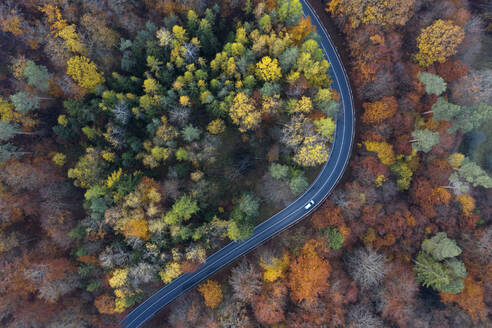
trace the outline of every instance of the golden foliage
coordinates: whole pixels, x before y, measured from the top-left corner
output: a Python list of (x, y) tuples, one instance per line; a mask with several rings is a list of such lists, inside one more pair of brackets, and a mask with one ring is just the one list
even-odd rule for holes
[(308, 114), (312, 111), (313, 107), (312, 102), (310, 97), (303, 96), (300, 100), (297, 101), (295, 106), (293, 110), (296, 113), (301, 113)]
[(221, 303), (222, 299), (222, 291), (221, 287), (219, 283), (213, 280), (208, 280), (205, 282), (198, 286), (198, 290), (204, 298), (205, 305), (210, 308), (214, 309)]
[(329, 152), (329, 147), (325, 143), (317, 141), (316, 136), (310, 136), (305, 138), (302, 144), (296, 152), (293, 158), (295, 162), (302, 166), (315, 166), (323, 163), (328, 160)]
[(407, 0), (403, 1), (397, 0), (331, 0), (327, 6), (326, 11), (334, 15), (348, 16), (349, 21), (349, 25), (351, 28), (355, 28), (359, 27), (361, 23), (366, 24), (374, 24), (383, 26), (390, 25), (405, 25), (408, 20), (411, 16), (414, 6), (415, 0)]
[(427, 67), (436, 62), (444, 63), (448, 57), (456, 54), (458, 46), (460, 45), (463, 40), (465, 35), (464, 30), (461, 26), (456, 25), (452, 20), (437, 20), (431, 25), (423, 29), (417, 40), (417, 45), (420, 51), (414, 56), (420, 66)]
[(268, 82), (274, 82), (280, 79), (282, 75), (281, 74), (281, 69), (278, 62), (276, 58), (272, 60), (269, 56), (264, 56), (256, 65), (257, 68), (256, 71), (257, 76), (261, 79)]
[(396, 162), (396, 158), (393, 150), (393, 146), (392, 145), (385, 142), (365, 141), (364, 144), (367, 150), (372, 152), (376, 152), (378, 157), (383, 164), (388, 166), (393, 164)]
[(110, 188), (119, 180), (122, 174), (122, 168), (118, 168), (120, 169), (117, 171), (113, 171), (113, 173), (109, 176), (108, 177), (106, 183), (107, 187)]
[(226, 125), (225, 127), (225, 122), (221, 119), (217, 119), (210, 122), (207, 127), (207, 131), (210, 133), (215, 135), (223, 133), (225, 131)]
[(312, 25), (311, 20), (309, 16), (300, 19), (299, 24), (289, 29), (289, 32), (292, 39), (293, 40), (298, 44), (307, 36), (312, 32), (316, 30), (314, 26)]
[(257, 110), (254, 104), (252, 99), (246, 94), (240, 91), (234, 98), (233, 103), (229, 111), (229, 114), (232, 120), (235, 124), (239, 125), (239, 131), (244, 132), (251, 130), (255, 128), (259, 125), (261, 118), (261, 112)]
[(470, 216), (475, 208), (475, 199), (470, 195), (466, 194), (462, 194), (457, 196), (456, 197), (457, 201), (460, 203), (462, 210), (464, 216)]
[(181, 265), (177, 262), (171, 262), (166, 265), (165, 271), (159, 271), (159, 275), (162, 281), (167, 284), (180, 275), (181, 275), (182, 271)]
[(53, 163), (54, 163), (59, 166), (63, 166), (66, 162), (66, 155), (65, 155), (62, 153), (55, 153), (52, 158)]
[(126, 224), (124, 228), (123, 233), (126, 237), (135, 237), (144, 240), (149, 240), (151, 236), (148, 225), (146, 220), (142, 219), (132, 218)]
[(14, 106), (7, 101), (0, 97), (0, 120), (6, 122), (11, 122), (11, 121), (15, 122), (19, 122), (20, 119), (22, 115), (14, 110)]
[(118, 288), (124, 286), (126, 282), (128, 275), (128, 270), (127, 268), (125, 269), (116, 269), (114, 270), (111, 278), (109, 279), (109, 283), (112, 288)]
[(264, 262), (263, 257), (260, 261), (260, 266), (265, 270), (263, 276), (264, 281), (269, 282), (273, 282), (280, 278), (285, 278), (285, 273), (289, 266), (289, 261), (290, 261), (289, 257), (286, 252), (281, 258), (274, 258), (269, 264)]
[(398, 104), (395, 97), (384, 97), (380, 100), (372, 103), (364, 103), (363, 107), (365, 111), (362, 117), (362, 121), (365, 123), (380, 123), (389, 118), (393, 117), (396, 113), (398, 108)]
[(72, 24), (65, 27), (56, 33), (56, 36), (61, 38), (64, 39), (66, 48), (70, 50), (75, 53), (83, 54), (87, 53), (85, 47), (80, 40), (80, 38), (75, 29), (75, 25)]
[(71, 76), (78, 84), (81, 87), (87, 89), (91, 91), (97, 86), (105, 82), (105, 80), (102, 73), (99, 73), (97, 67), (89, 58), (82, 56), (76, 56), (69, 59), (67, 63), (67, 75)]
[(319, 294), (329, 286), (328, 279), (331, 272), (331, 267), (328, 261), (323, 259), (318, 253), (316, 249), (320, 247), (320, 243), (315, 240), (309, 240), (303, 247), (300, 254), (297, 256), (291, 264), (288, 280), (288, 285), (291, 291), (290, 295), (293, 301), (297, 303), (304, 301), (308, 304), (311, 304), (315, 301)]
[(463, 154), (459, 153), (454, 153), (450, 155), (448, 159), (448, 163), (450, 164), (453, 169), (458, 169), (461, 165), (461, 164), (465, 157)]
[(15, 11), (12, 11), (10, 16), (4, 17), (0, 22), (0, 29), (5, 32), (9, 32), (16, 36), (22, 35), (23, 34), (23, 30), (21, 29), (21, 25), (23, 21), (23, 19), (17, 15)]

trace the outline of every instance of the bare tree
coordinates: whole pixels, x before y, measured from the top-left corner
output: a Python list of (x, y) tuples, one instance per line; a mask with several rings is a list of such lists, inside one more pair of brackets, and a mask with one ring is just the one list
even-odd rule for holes
[(260, 292), (262, 288), (261, 275), (258, 269), (254, 265), (244, 259), (239, 265), (232, 269), (231, 277), (229, 281), (233, 289), (233, 294), (235, 298), (240, 300), (244, 302), (251, 302)]
[(387, 270), (386, 265), (386, 259), (384, 255), (379, 254), (375, 251), (369, 248), (360, 248), (350, 255), (349, 255), (346, 261), (346, 264), (348, 268), (348, 272), (361, 288), (367, 290), (378, 286), (385, 275)]
[(113, 109), (113, 114), (115, 115), (115, 119), (120, 123), (123, 125), (127, 124), (131, 116), (131, 114), (127, 104), (117, 104)]
[(170, 110), (169, 114), (169, 118), (171, 122), (177, 125), (182, 126), (186, 125), (188, 121), (190, 114), (190, 109), (184, 107), (178, 106)]
[(365, 304), (357, 304), (352, 306), (351, 306), (348, 312), (347, 318), (350, 327), (359, 328), (381, 328), (386, 326), (381, 319), (374, 314)]
[(130, 269), (129, 279), (131, 285), (136, 288), (142, 284), (150, 282), (154, 279), (156, 275), (156, 271), (155, 267), (147, 263), (142, 262), (135, 266)]

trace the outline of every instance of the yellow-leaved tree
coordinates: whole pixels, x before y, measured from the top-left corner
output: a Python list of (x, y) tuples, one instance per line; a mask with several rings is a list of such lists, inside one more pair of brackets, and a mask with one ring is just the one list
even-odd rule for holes
[(199, 286), (198, 289), (204, 298), (205, 305), (211, 308), (212, 309), (216, 308), (221, 302), (222, 300), (222, 291), (221, 287), (219, 283), (213, 280), (207, 280), (207, 281)]
[(166, 266), (165, 270), (159, 271), (159, 275), (162, 281), (166, 284), (170, 282), (174, 279), (178, 277), (183, 272), (180, 263), (176, 262), (168, 262)]
[(257, 110), (252, 99), (246, 94), (240, 91), (234, 98), (232, 106), (230, 107), (229, 114), (234, 124), (239, 125), (239, 131), (244, 132), (256, 128), (259, 124), (261, 120), (261, 112)]
[(99, 72), (97, 66), (89, 58), (82, 56), (74, 56), (68, 60), (67, 65), (67, 74), (75, 80), (79, 86), (88, 90), (93, 91), (95, 87), (105, 82), (103, 74)]
[(216, 135), (220, 134), (225, 131), (226, 126), (224, 121), (220, 119), (215, 119), (209, 123), (207, 127), (207, 131), (212, 134)]
[(281, 69), (278, 62), (276, 58), (272, 60), (269, 56), (265, 56), (258, 62), (256, 66), (257, 68), (256, 73), (259, 78), (265, 81), (270, 82), (274, 82), (280, 79), (282, 75), (281, 74)]
[(263, 276), (264, 281), (269, 282), (273, 282), (280, 278), (284, 278), (289, 265), (290, 260), (289, 256), (286, 252), (281, 258), (274, 257), (268, 260), (266, 260), (262, 257), (260, 261), (260, 266), (265, 270)]
[(304, 140), (301, 146), (297, 150), (293, 158), (294, 162), (295, 162), (302, 166), (316, 166), (322, 164), (328, 160), (329, 152), (329, 147), (315, 136), (307, 136)]
[(447, 58), (457, 53), (457, 49), (463, 40), (465, 35), (464, 30), (461, 26), (457, 25), (451, 20), (437, 20), (431, 25), (423, 29), (417, 39), (417, 45), (420, 51), (414, 56), (420, 66), (427, 67), (436, 62), (443, 63), (445, 62)]
[(376, 152), (378, 157), (383, 164), (388, 166), (394, 164), (396, 161), (396, 159), (392, 145), (385, 142), (367, 141), (363, 144), (365, 144), (367, 150), (372, 152)]
[(146, 241), (150, 239), (151, 235), (147, 222), (145, 219), (133, 218), (127, 222), (125, 226), (124, 225), (123, 234), (127, 237), (135, 237)]

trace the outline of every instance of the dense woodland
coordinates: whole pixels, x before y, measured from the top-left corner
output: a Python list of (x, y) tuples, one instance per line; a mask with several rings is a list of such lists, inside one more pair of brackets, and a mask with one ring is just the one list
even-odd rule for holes
[[(318, 36), (309, 19), (303, 17), (299, 0), (156, 1), (116, 0), (9, 0), (0, 2), (0, 324), (5, 327), (114, 327), (127, 311), (183, 272), (193, 272), (211, 253), (229, 241), (248, 237), (255, 225), (290, 202), (307, 187), (322, 163), (327, 160), (340, 108), (337, 91), (330, 89), (329, 66), (317, 42)], [(350, 165), (337, 189), (310, 218), (280, 235), (178, 299), (147, 325), (156, 327), (489, 327), (492, 313), (492, 129), (492, 63), (488, 54), (492, 48), (492, 17), (488, 2), (457, 0), (311, 0), (341, 52), (353, 86), (357, 115), (357, 133)]]

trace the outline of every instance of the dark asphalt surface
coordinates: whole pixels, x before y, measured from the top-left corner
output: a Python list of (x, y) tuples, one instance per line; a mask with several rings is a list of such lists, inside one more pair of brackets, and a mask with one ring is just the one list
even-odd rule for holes
[[(337, 120), (334, 139), (328, 160), (312, 185), (290, 205), (256, 227), (252, 236), (244, 241), (232, 242), (209, 257), (200, 269), (192, 273), (185, 273), (158, 291), (138, 306), (119, 323), (125, 328), (135, 328), (140, 327), (161, 309), (187, 291), (194, 287), (214, 273), (246, 253), (257, 247), (275, 235), (296, 223), (314, 211), (330, 193), (342, 176), (348, 163), (350, 155), (355, 132), (355, 119), (352, 94), (348, 78), (338, 54), (328, 34), (313, 9), (305, 0), (301, 0), (305, 16), (311, 16), (312, 22), (316, 27), (321, 39), (321, 45), (330, 63), (330, 75), (333, 80), (332, 88), (337, 89), (341, 96), (342, 113)], [(303, 207), (311, 200), (315, 200), (314, 206), (307, 210)]]

